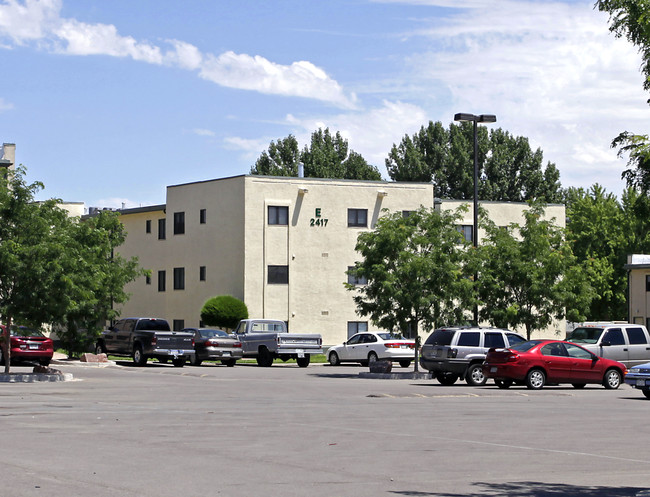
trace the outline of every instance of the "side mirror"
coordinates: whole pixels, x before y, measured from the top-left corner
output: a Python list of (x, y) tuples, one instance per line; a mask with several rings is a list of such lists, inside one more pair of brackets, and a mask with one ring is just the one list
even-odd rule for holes
[(611, 343), (610, 342), (605, 340), (601, 342), (600, 346), (611, 346)]

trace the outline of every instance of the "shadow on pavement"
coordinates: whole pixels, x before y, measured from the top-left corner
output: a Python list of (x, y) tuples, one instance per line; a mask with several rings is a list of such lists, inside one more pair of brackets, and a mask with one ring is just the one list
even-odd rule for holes
[(391, 491), (392, 494), (404, 496), (427, 497), (478, 497), (507, 495), (511, 497), (556, 497), (561, 496), (584, 497), (650, 497), (650, 490), (638, 487), (624, 487), (584, 486), (554, 483), (532, 482), (489, 483), (477, 482), (473, 484), (476, 488), (475, 492), (465, 493), (430, 492), (412, 491)]

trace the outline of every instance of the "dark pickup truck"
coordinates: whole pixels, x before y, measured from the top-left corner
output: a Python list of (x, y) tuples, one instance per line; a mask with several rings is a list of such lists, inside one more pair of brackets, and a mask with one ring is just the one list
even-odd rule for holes
[(102, 332), (96, 344), (95, 350), (97, 354), (102, 353), (121, 356), (131, 356), (136, 366), (144, 366), (149, 358), (154, 358), (163, 363), (170, 359), (175, 367), (182, 367), (185, 363), (194, 353), (194, 334), (189, 332), (171, 331), (169, 324), (165, 319), (153, 318), (126, 318), (118, 320), (113, 326)]

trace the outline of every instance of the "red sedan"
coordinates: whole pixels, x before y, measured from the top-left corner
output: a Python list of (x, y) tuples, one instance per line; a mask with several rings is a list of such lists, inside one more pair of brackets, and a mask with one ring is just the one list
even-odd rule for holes
[(508, 348), (490, 349), (483, 366), (483, 371), (486, 377), (493, 378), (499, 388), (509, 388), (513, 383), (525, 385), (530, 389), (540, 389), (546, 384), (570, 383), (576, 388), (582, 388), (588, 383), (601, 384), (608, 389), (617, 389), (621, 383), (626, 370), (625, 366), (619, 362), (599, 357), (584, 348), (569, 342), (554, 340), (531, 340)]
[[(15, 326), (11, 325), (10, 332), (11, 358), (12, 362), (26, 361), (38, 361), (41, 365), (48, 366), (53, 356), (53, 341), (44, 335), (41, 331), (23, 326)], [(0, 325), (0, 344), (3, 344), (5, 331), (6, 329), (5, 325)], [(3, 347), (0, 347), (0, 364), (4, 364)]]

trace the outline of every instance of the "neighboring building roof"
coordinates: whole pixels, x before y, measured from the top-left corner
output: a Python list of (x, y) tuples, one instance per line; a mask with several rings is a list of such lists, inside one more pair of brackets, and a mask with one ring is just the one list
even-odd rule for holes
[(645, 269), (650, 268), (650, 255), (642, 254), (633, 254), (628, 256), (628, 263), (624, 265), (624, 269), (628, 270), (635, 269)]

